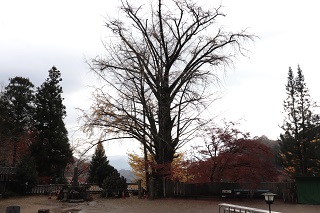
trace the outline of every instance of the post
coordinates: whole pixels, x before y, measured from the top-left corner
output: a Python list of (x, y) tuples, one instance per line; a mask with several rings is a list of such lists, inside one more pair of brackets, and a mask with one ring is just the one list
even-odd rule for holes
[(269, 213), (271, 213), (271, 203), (269, 203)]
[(142, 197), (142, 181), (140, 178), (138, 181), (138, 196), (140, 200)]
[(155, 179), (153, 178), (152, 177), (149, 183), (150, 183), (150, 189), (149, 187), (150, 193), (149, 191), (150, 195), (150, 199), (154, 199), (155, 197)]
[(78, 177), (78, 167), (76, 167), (78, 166), (74, 167), (74, 173), (72, 181), (72, 186), (79, 186)]
[(269, 192), (261, 194), (265, 197), (265, 201), (269, 206), (269, 213), (271, 213), (271, 205), (274, 201), (274, 198), (276, 194), (270, 193), (272, 192)]
[(163, 194), (165, 198), (166, 196), (166, 180), (163, 176)]

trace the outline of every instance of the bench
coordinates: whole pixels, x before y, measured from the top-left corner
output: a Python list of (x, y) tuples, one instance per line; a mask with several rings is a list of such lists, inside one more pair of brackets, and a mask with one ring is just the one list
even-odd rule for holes
[(227, 189), (223, 189), (225, 190), (222, 190), (221, 194), (221, 198), (233, 197), (232, 196), (232, 190)]
[(250, 190), (244, 189), (234, 189), (234, 194), (236, 198), (250, 198), (251, 192), (250, 194)]
[(254, 190), (253, 193), (252, 197), (255, 198), (262, 198), (263, 197), (262, 193), (263, 194), (271, 191), (267, 190)]
[[(225, 203), (220, 203), (219, 206), (219, 213), (269, 213), (269, 210), (266, 210), (254, 208), (243, 206), (236, 205)], [(282, 213), (280, 212), (270, 211), (273, 213)]]

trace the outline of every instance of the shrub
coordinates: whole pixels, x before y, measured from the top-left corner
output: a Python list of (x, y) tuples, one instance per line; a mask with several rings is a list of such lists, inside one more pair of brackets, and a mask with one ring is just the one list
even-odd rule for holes
[(127, 187), (126, 179), (122, 176), (120, 178), (120, 174), (116, 171), (113, 172), (113, 173), (104, 180), (102, 186), (103, 190), (103, 194), (107, 197), (121, 197), (121, 194), (126, 191)]

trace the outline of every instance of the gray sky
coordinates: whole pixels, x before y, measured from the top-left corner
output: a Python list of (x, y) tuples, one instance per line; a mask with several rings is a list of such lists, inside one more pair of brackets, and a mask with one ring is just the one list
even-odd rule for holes
[[(319, 39), (320, 35), (319, 25), (320, 15), (318, 11), (320, 4), (315, 0), (300, 1), (296, 0), (218, 0), (214, 5), (222, 4), (222, 10), (228, 16), (220, 21), (226, 30), (237, 30), (246, 29), (259, 37), (254, 43), (247, 46), (250, 51), (249, 57), (240, 57), (236, 60), (233, 68), (228, 71), (220, 89), (225, 91), (225, 96), (219, 101), (212, 105), (212, 113), (220, 116), (216, 119), (242, 120), (240, 129), (250, 132), (252, 136), (258, 136), (265, 135), (271, 139), (277, 139), (281, 131), (278, 126), (282, 123), (282, 104), (285, 97), (285, 85), (289, 66), (293, 67), (294, 73), (299, 63), (304, 75), (312, 97), (316, 102), (320, 101), (320, 92), (318, 88), (320, 72), (317, 62), (319, 55), (320, 43)], [(67, 115), (65, 122), (68, 129), (71, 141), (76, 140), (79, 134), (73, 134), (78, 125), (77, 120), (79, 113), (75, 108), (87, 109), (90, 105), (91, 99), (91, 90), (90, 85), (96, 84), (97, 80), (90, 71), (84, 59), (103, 54), (102, 42), (107, 36), (107, 30), (104, 26), (104, 17), (117, 15), (117, 6), (119, 1), (99, 0), (58, 0), (54, 1), (34, 0), (0, 1), (0, 83), (5, 86), (9, 83), (8, 78), (18, 76), (28, 77), (37, 86), (44, 82), (48, 75), (48, 70), (54, 65), (61, 71), (63, 80), (61, 84), (63, 88)], [(107, 154), (125, 154), (128, 150), (127, 146), (114, 143), (107, 148)], [(199, 0), (200, 5), (207, 1)]]

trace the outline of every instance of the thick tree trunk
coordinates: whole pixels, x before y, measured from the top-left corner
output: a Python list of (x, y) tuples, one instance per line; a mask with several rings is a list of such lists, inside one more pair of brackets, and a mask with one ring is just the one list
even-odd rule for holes
[(153, 176), (155, 183), (155, 188), (157, 196), (164, 196), (164, 181), (167, 176), (171, 175), (171, 164), (173, 160), (175, 146), (172, 142), (172, 136), (171, 134), (173, 126), (173, 121), (172, 121), (170, 112), (171, 112), (170, 92), (166, 85), (162, 90), (162, 94), (160, 98), (158, 103), (159, 109), (159, 130), (157, 140), (155, 144), (156, 145), (155, 154), (155, 160), (157, 164), (153, 171)]
[(12, 167), (15, 167), (17, 163), (17, 152), (18, 142), (18, 138), (15, 137), (13, 143), (13, 156)]

